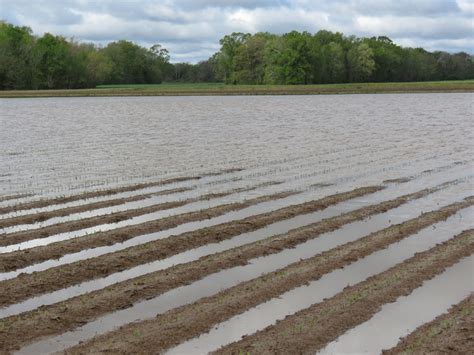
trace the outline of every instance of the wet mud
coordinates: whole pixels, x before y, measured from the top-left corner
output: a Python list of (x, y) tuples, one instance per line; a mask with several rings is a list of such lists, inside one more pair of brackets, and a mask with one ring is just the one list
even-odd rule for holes
[(468, 230), (454, 238), (439, 245), (427, 251), (419, 253), (408, 260), (390, 269), (353, 286), (348, 287), (333, 297), (288, 317), (261, 331), (244, 338), (240, 341), (226, 346), (213, 353), (218, 354), (258, 353), (262, 354), (281, 353), (281, 349), (291, 353), (306, 353), (315, 352), (351, 328), (371, 318), (386, 303), (394, 302), (398, 297), (410, 294), (414, 289), (421, 286), (424, 280), (428, 280), (441, 273), (448, 267), (453, 265), (474, 252), (474, 230)]
[[(313, 238), (324, 232), (336, 229), (351, 220), (349, 216), (355, 219), (366, 217), (379, 211), (372, 206), (362, 211), (354, 212), (322, 221), (313, 226), (299, 228), (285, 235), (278, 236), (203, 258), (197, 261), (173, 267), (124, 282), (81, 296), (49, 306), (41, 307), (41, 312), (32, 311), (21, 315), (7, 318), (1, 322), (5, 331), (5, 336), (0, 334), (0, 344), (7, 346), (22, 344), (36, 337), (55, 334), (78, 326), (110, 311), (130, 307), (132, 303), (158, 295), (171, 289), (185, 285), (220, 270), (246, 264), (252, 258), (272, 254), (294, 246), (306, 239)], [(318, 278), (323, 274), (335, 269), (340, 268), (402, 239), (435, 222), (446, 219), (460, 209), (472, 204), (464, 201), (420, 216), (399, 225), (395, 225), (352, 242), (342, 245), (303, 261), (235, 287), (216, 297), (216, 302), (209, 304), (221, 318), (217, 317), (212, 321), (201, 322), (199, 318), (186, 318), (189, 324), (181, 333), (170, 327), (165, 339), (176, 342), (179, 336), (187, 335), (181, 341), (207, 330), (214, 324), (277, 295)], [(238, 289), (239, 297), (246, 300), (239, 303), (239, 308), (235, 304), (229, 305), (222, 301)], [(193, 328), (194, 332), (188, 328), (195, 322), (203, 323)], [(223, 306), (225, 317), (217, 311)], [(167, 344), (171, 346), (173, 342)]]

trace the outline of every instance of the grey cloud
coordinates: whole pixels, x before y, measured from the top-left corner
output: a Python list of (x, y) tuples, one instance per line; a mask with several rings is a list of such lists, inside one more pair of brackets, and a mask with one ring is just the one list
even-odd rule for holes
[(85, 41), (106, 44), (109, 40), (128, 39), (144, 45), (160, 43), (169, 49), (174, 61), (183, 60), (195, 62), (208, 57), (218, 49), (218, 39), (233, 31), (253, 32), (262, 31), (282, 33), (294, 30), (315, 32), (324, 29), (362, 36), (387, 35), (401, 44), (450, 51), (467, 51), (472, 53), (472, 18), (473, 0), (273, 0), (64, 0), (0, 0), (0, 16), (7, 21), (20, 25), (30, 26), (39, 35), (46, 31)]

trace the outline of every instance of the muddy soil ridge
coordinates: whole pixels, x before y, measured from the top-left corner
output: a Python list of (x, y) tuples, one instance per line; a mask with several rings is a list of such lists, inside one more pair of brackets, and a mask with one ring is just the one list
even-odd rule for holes
[[(370, 318), (384, 303), (389, 302), (421, 285), (424, 280), (431, 278), (474, 251), (474, 230), (464, 232), (452, 239), (413, 257), (384, 272), (346, 289), (329, 299), (297, 313), (262, 331), (246, 337), (242, 341), (228, 345), (216, 353), (226, 354), (255, 353), (309, 353), (317, 350), (350, 328)], [(290, 267), (239, 285), (213, 296), (201, 299), (190, 305), (181, 306), (149, 320), (124, 326), (119, 329), (92, 339), (67, 350), (67, 354), (77, 354), (87, 352), (101, 352), (107, 349), (119, 353), (135, 352), (146, 349), (162, 352), (186, 340), (210, 330), (217, 324), (247, 309), (279, 294), (272, 286), (279, 279), (291, 283), (298, 279), (298, 273), (293, 274)], [(319, 266), (325, 268), (324, 260), (319, 259)], [(298, 281), (287, 288), (292, 289)], [(315, 279), (319, 278), (322, 274), (316, 274)], [(307, 280), (298, 280), (304, 284)], [(318, 261), (313, 258), (312, 262)]]
[(213, 218), (232, 211), (236, 211), (263, 202), (285, 198), (298, 193), (295, 191), (289, 191), (272, 195), (268, 195), (247, 200), (240, 202), (226, 204), (203, 210), (175, 215), (135, 225), (125, 226), (107, 231), (99, 232), (46, 245), (33, 248), (8, 253), (0, 254), (0, 271), (6, 272), (15, 270), (44, 261), (52, 259), (58, 259), (64, 255), (80, 251), (84, 249), (89, 249), (123, 242), (140, 235), (148, 234), (174, 228), (181, 224)]
[[(0, 246), (11, 245), (34, 239), (46, 238), (52, 235), (62, 233), (75, 231), (99, 225), (115, 223), (127, 220), (145, 214), (183, 206), (195, 202), (204, 201), (227, 196), (240, 192), (251, 191), (258, 188), (278, 184), (275, 182), (268, 182), (249, 187), (236, 188), (224, 192), (204, 194), (200, 196), (181, 200), (161, 203), (150, 206), (112, 213), (73, 221), (60, 223), (40, 228), (6, 234), (0, 238)], [(0, 224), (9, 222), (1, 220)], [(20, 219), (24, 216), (18, 218)]]
[[(306, 227), (302, 227), (283, 235), (273, 237), (202, 258), (194, 262), (175, 266), (161, 271), (145, 275), (49, 306), (42, 307), (42, 313), (32, 311), (0, 321), (4, 329), (4, 335), (0, 334), (0, 343), (5, 347), (22, 344), (36, 337), (57, 334), (65, 330), (70, 330), (80, 324), (90, 321), (108, 312), (129, 307), (135, 302), (157, 296), (169, 290), (198, 280), (209, 274), (233, 267), (247, 264), (251, 258), (272, 254), (291, 247), (309, 238), (315, 238), (323, 232), (334, 230), (351, 221), (347, 215), (334, 217)], [(461, 202), (427, 213), (398, 225), (389, 227), (352, 242), (347, 243), (307, 259), (235, 287), (216, 296), (215, 301), (207, 306), (214, 307), (217, 302), (220, 306), (214, 309), (215, 319), (203, 321), (187, 316), (188, 328), (180, 324), (181, 333), (172, 328), (163, 333), (170, 343), (185, 340), (202, 332), (208, 331), (214, 324), (293, 288), (318, 278), (323, 274), (342, 267), (415, 233), (428, 225), (445, 219), (460, 209), (466, 207), (466, 202)], [(372, 206), (366, 208), (366, 213), (377, 213)], [(200, 321), (200, 326), (193, 326), (194, 332), (188, 327)], [(370, 216), (359, 212), (358, 218)], [(229, 300), (227, 294), (236, 294)], [(219, 313), (219, 307), (223, 307), (224, 313)], [(192, 307), (190, 311), (192, 315), (195, 311)], [(352, 211), (352, 216), (358, 215)], [(232, 305), (225, 303), (232, 301)]]
[[(79, 261), (30, 274), (23, 274), (16, 278), (0, 282), (0, 286), (5, 290), (0, 296), (0, 306), (18, 302), (30, 297), (59, 289), (130, 268), (134, 266), (169, 257), (183, 251), (192, 249), (203, 245), (228, 239), (240, 234), (256, 230), (276, 221), (290, 218), (303, 213), (308, 213), (320, 210), (334, 204), (383, 189), (380, 185), (371, 187), (359, 188), (351, 191), (328, 196), (321, 199), (287, 207), (271, 212), (245, 218), (241, 220), (234, 221), (211, 227), (204, 228), (159, 240), (153, 241), (99, 257)], [(24, 256), (25, 260), (37, 250), (42, 250), (38, 247), (29, 252), (25, 249)], [(0, 263), (7, 258), (0, 256)], [(49, 254), (45, 260), (54, 258)], [(14, 253), (6, 254), (11, 258)], [(15, 262), (16, 258), (12, 258), (12, 262)]]
[(21, 210), (45, 207), (52, 205), (93, 198), (117, 194), (123, 192), (130, 192), (140, 190), (146, 188), (166, 185), (186, 181), (199, 180), (207, 176), (213, 176), (242, 171), (242, 168), (232, 168), (216, 172), (212, 172), (194, 176), (184, 176), (165, 179), (153, 182), (141, 183), (125, 186), (87, 192), (75, 195), (54, 198), (22, 203), (12, 206), (0, 207), (0, 214), (4, 214)]
[(474, 253), (474, 230), (469, 230), (427, 251), (419, 253), (408, 260), (353, 286), (348, 287), (331, 298), (292, 315), (263, 330), (246, 337), (240, 341), (230, 344), (212, 354), (237, 354), (243, 352), (263, 354), (279, 353), (279, 349), (295, 353), (314, 353), (353, 327), (370, 319), (385, 303), (394, 302), (398, 297), (408, 295), (416, 288), (421, 286), (424, 280), (429, 280), (460, 260)]

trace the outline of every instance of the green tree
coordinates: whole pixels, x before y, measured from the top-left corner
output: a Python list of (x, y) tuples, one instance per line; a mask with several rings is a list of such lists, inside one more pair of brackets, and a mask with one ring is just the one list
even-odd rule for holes
[(4, 22), (0, 22), (0, 89), (24, 89), (36, 87), (35, 69), (37, 60), (33, 51), (35, 44), (35, 40), (29, 27), (25, 27), (15, 26)]
[(375, 69), (375, 62), (373, 58), (373, 52), (367, 43), (363, 43), (354, 44), (348, 52), (347, 57), (348, 66), (349, 82), (362, 82), (368, 80)]
[(53, 89), (58, 88), (69, 88), (69, 82), (71, 65), (73, 60), (69, 44), (64, 37), (51, 35), (53, 34), (46, 33), (45, 35), (37, 40), (34, 50), (38, 58), (38, 66), (39, 88)]
[(245, 42), (251, 35), (248, 33), (235, 32), (230, 35), (225, 36), (219, 41), (221, 46), (219, 53), (215, 58), (219, 63), (221, 73), (220, 73), (223, 78), (223, 81), (227, 83), (235, 83), (234, 63), (234, 59), (236, 54), (237, 48)]
[(237, 83), (252, 84), (263, 84), (264, 80), (264, 68), (265, 64), (264, 59), (264, 53), (267, 42), (271, 36), (267, 33), (258, 33), (249, 37), (239, 46), (237, 48), (235, 52), (234, 63), (234, 78)]

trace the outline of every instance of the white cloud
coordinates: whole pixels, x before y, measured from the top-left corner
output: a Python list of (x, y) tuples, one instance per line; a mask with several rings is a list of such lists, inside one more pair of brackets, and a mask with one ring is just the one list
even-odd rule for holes
[(208, 57), (218, 49), (218, 42), (221, 37), (234, 31), (249, 32), (266, 31), (276, 33), (282, 33), (294, 30), (315, 32), (321, 29), (342, 32), (347, 35), (369, 36), (387, 35), (400, 44), (439, 50), (473, 52), (473, 22), (474, 0), (281, 0), (103, 0), (99, 1), (87, 0), (0, 0), (0, 16), (7, 21), (17, 24), (30, 26), (37, 35), (47, 32), (103, 44), (111, 40), (126, 39), (148, 46), (159, 42), (171, 51), (172, 60), (197, 61)]

